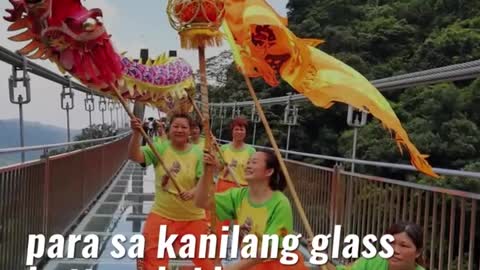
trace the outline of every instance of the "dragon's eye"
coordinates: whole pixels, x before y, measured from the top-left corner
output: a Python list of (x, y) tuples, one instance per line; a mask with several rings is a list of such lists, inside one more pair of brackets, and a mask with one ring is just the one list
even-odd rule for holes
[(85, 31), (90, 31), (88, 32), (94, 31), (97, 25), (97, 21), (96, 20), (92, 18), (88, 18), (88, 19), (84, 21), (82, 26)]

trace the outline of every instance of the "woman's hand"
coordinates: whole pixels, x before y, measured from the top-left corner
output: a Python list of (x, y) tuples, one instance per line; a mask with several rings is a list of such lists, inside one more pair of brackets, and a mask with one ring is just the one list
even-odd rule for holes
[(193, 199), (193, 198), (195, 194), (195, 189), (195, 188), (188, 191), (184, 191), (180, 193), (180, 198), (185, 201), (187, 201)]
[(220, 167), (220, 163), (216, 155), (211, 154), (209, 151), (205, 151), (204, 154), (204, 164), (210, 166), (215, 166), (213, 167), (218, 168)]
[(248, 217), (245, 222), (245, 223), (240, 226), (240, 239), (242, 239), (251, 232), (252, 228), (252, 223), (253, 223), (250, 217)]
[(309, 251), (313, 250), (313, 246), (312, 244), (313, 238), (309, 238), (305, 240), (307, 240), (307, 247)]
[(136, 118), (132, 118), (130, 122), (131, 128), (134, 132), (140, 133), (143, 128), (143, 125), (140, 119)]

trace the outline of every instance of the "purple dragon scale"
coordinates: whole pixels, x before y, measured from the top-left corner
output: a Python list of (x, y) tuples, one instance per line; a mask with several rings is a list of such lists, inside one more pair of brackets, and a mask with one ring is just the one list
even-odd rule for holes
[(192, 77), (193, 71), (189, 64), (182, 59), (176, 59), (164, 65), (154, 66), (147, 66), (130, 60), (124, 57), (121, 62), (124, 74), (137, 80), (143, 82), (152, 84), (158, 86), (167, 86), (177, 84), (188, 79)]

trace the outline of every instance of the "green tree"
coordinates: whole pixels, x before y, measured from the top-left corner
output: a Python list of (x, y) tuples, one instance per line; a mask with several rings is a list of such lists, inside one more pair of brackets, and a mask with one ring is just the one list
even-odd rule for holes
[[(427, 176), (423, 176), (418, 179), (416, 179), (419, 183), (441, 187), (445, 188), (463, 190), (468, 191), (474, 193), (480, 193), (480, 182), (478, 179), (466, 177), (454, 176), (443, 176), (439, 179), (433, 179)], [(473, 161), (462, 168), (463, 170), (467, 171), (476, 172), (480, 172), (480, 160), (476, 160), (478, 161)]]
[[(78, 142), (83, 141), (111, 137), (117, 135), (118, 131), (112, 126), (104, 124), (99, 124), (97, 125), (93, 125), (83, 129), (79, 135), (75, 136), (74, 141)], [(53, 150), (49, 152), (50, 156), (85, 148), (95, 145), (97, 143), (84, 143), (76, 144), (60, 150)]]
[[(427, 0), (290, 0), (288, 4), (289, 28), (300, 37), (324, 39), (320, 49), (350, 65), (371, 80), (472, 60), (480, 58), (479, 41), (480, 1)], [(467, 165), (480, 159), (479, 131), (480, 117), (480, 80), (422, 86), (384, 93), (413, 142), (422, 153), (429, 155), (428, 161), (434, 166), (455, 169), (465, 169)], [(308, 103), (300, 103), (299, 126), (293, 128), (290, 148), (294, 150), (327, 155), (351, 157), (353, 130), (346, 125), (347, 106), (338, 104), (327, 110), (317, 108)], [(362, 159), (410, 164), (408, 153), (401, 154), (391, 134), (370, 116), (368, 125), (359, 129), (357, 157)], [(211, 102), (229, 102), (251, 100), (242, 77), (234, 65), (230, 65), (225, 75), (226, 81), (211, 90)], [(282, 125), (284, 105), (265, 107), (266, 113), (279, 145), (285, 146), (287, 127)], [(269, 87), (260, 79), (254, 79), (253, 83), (259, 98), (283, 96), (294, 91), (285, 81), (275, 88)], [(413, 181), (422, 178), (418, 173), (367, 167), (357, 167), (361, 172), (382, 176)], [(258, 124), (256, 140), (258, 144), (268, 144), (262, 125)], [(223, 127), (223, 139), (228, 137), (228, 123), (232, 112), (228, 111)], [(250, 120), (251, 108), (243, 108), (242, 113)], [(302, 159), (317, 164), (330, 164), (322, 160)], [(214, 122), (214, 130), (220, 129), (219, 121)], [(217, 59), (214, 63), (226, 63)], [(454, 188), (466, 188), (455, 184)], [(251, 128), (249, 133), (251, 141)]]
[(460, 63), (475, 60), (480, 58), (480, 17), (470, 19), (456, 22), (444, 28), (438, 29), (432, 32), (430, 35), (416, 51), (411, 63), (411, 70), (420, 70), (443, 66), (455, 63)]

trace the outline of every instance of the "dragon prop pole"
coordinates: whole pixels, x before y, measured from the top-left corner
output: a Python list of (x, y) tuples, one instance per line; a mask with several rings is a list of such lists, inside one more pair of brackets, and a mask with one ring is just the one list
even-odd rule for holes
[[(116, 52), (102, 19), (102, 11), (98, 9), (87, 9), (77, 0), (57, 0), (43, 1), (9, 0), (13, 7), (7, 10), (8, 15), (3, 18), (11, 23), (8, 28), (9, 31), (24, 31), (9, 38), (14, 42), (30, 42), (17, 52), (32, 59), (47, 59), (55, 63), (63, 73), (67, 72), (90, 88), (104, 95), (117, 97), (131, 118), (134, 117), (127, 104), (125, 99), (133, 100), (163, 108), (184, 110), (183, 97), (187, 96), (189, 91), (194, 91), (194, 81), (192, 68), (187, 62), (179, 58), (168, 57), (164, 55), (146, 63), (138, 63)], [(145, 132), (141, 130), (142, 135), (146, 140), (177, 191), (181, 192), (180, 187), (167, 169), (158, 152)]]
[[(163, 161), (157, 149), (154, 145), (152, 140), (151, 139), (146, 133), (143, 128), (139, 130), (156, 157), (160, 165), (164, 170), (166, 174), (172, 182), (176, 189), (179, 195), (182, 191), (178, 184), (172, 175)], [(129, 109), (127, 101), (124, 99), (117, 87), (113, 86), (111, 86), (120, 102), (131, 119), (135, 119), (135, 116), (131, 110)]]
[[(210, 129), (209, 131), (209, 135), (212, 139), (212, 144), (218, 154), (220, 158), (220, 160), (226, 167), (228, 171), (234, 180), (237, 186), (240, 187), (239, 181), (237, 176), (233, 171), (228, 165), (224, 157), (218, 144), (213, 138), (214, 138), (213, 134)], [(195, 111), (200, 118), (203, 124), (204, 120), (205, 121), (200, 110), (191, 96), (189, 96), (189, 99)]]
[[(206, 65), (205, 50), (207, 46), (218, 46), (222, 44), (222, 35), (219, 31), (224, 15), (224, 0), (168, 0), (167, 11), (171, 26), (180, 33), (181, 47), (185, 49), (197, 49), (199, 57), (200, 79), (200, 86), (202, 106), (202, 111), (204, 127), (210, 133), (208, 92), (206, 72)], [(213, 166), (205, 166), (204, 178), (209, 185), (209, 194), (212, 198), (215, 190), (213, 185), (214, 171)], [(216, 231), (216, 209), (215, 204), (212, 204), (211, 213), (211, 227), (212, 231)], [(212, 147), (212, 136), (206, 136), (205, 147), (205, 151), (210, 151)]]
[[(200, 83), (201, 95), (203, 122), (204, 127), (207, 132), (211, 133), (210, 129), (209, 112), (209, 105), (208, 90), (206, 74), (206, 70), (205, 47), (201, 45), (198, 48), (199, 57), (200, 77)], [(214, 178), (214, 168), (211, 166), (205, 166), (204, 177), (208, 181), (209, 185), (209, 197), (213, 197), (215, 191), (215, 187), (212, 183)], [(216, 212), (216, 208), (215, 204), (211, 204), (211, 228), (214, 233), (216, 229), (217, 220), (215, 214)], [(212, 148), (212, 136), (206, 136), (205, 141), (205, 150), (210, 151)]]
[(308, 220), (299, 198), (295, 189), (295, 187), (289, 173), (285, 163), (282, 157), (278, 146), (276, 142), (269, 124), (266, 118), (264, 111), (259, 102), (252, 85), (250, 78), (242, 72), (247, 85), (249, 91), (254, 101), (254, 103), (259, 115), (264, 126), (270, 142), (274, 150), (276, 156), (280, 164), (281, 169), (286, 179), (287, 185), (290, 192), (292, 196), (293, 200), (306, 231), (308, 236), (311, 240), (314, 236), (312, 228)]

